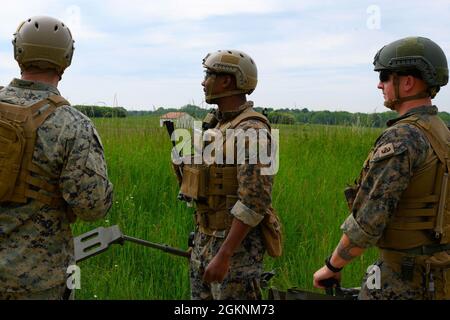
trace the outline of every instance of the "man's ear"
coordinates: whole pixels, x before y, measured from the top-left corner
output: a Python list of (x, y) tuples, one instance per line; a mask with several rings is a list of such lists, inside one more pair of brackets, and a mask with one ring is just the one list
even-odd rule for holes
[(229, 89), (234, 89), (235, 85), (234, 77), (231, 75), (226, 74), (226, 75), (223, 76), (223, 80), (222, 84), (224, 88)]
[(403, 88), (405, 92), (409, 92), (415, 87), (417, 83), (417, 79), (414, 77), (410, 75), (404, 77), (403, 86)]

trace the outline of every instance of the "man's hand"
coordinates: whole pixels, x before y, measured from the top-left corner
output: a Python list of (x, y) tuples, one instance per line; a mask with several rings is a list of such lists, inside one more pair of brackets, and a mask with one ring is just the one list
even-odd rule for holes
[(210, 262), (205, 270), (203, 280), (208, 283), (215, 282), (222, 282), (226, 276), (228, 272), (230, 265), (230, 260), (234, 253), (250, 230), (252, 228), (239, 220), (235, 218), (232, 223), (230, 230), (224, 242), (218, 252)]
[(217, 282), (221, 283), (227, 275), (229, 269), (230, 263), (230, 257), (219, 252), (210, 262), (204, 272), (203, 280), (208, 283)]
[(319, 288), (324, 288), (322, 289), (326, 288), (320, 284), (320, 281), (328, 279), (333, 278), (340, 282), (341, 278), (341, 273), (335, 273), (329, 269), (328, 268), (327, 266), (323, 266), (322, 268), (315, 272), (314, 276), (313, 277), (313, 281), (314, 287)]
[[(363, 253), (365, 249), (359, 247), (354, 243), (350, 239), (346, 234), (343, 234), (339, 243), (337, 247), (330, 258), (329, 262), (333, 268), (342, 268), (349, 263), (353, 259), (359, 256)], [(337, 279), (340, 283), (341, 276), (341, 272), (334, 272), (325, 265), (315, 273), (313, 277), (313, 281), (314, 287), (319, 288), (324, 288), (324, 286), (319, 283), (320, 281), (332, 278)]]

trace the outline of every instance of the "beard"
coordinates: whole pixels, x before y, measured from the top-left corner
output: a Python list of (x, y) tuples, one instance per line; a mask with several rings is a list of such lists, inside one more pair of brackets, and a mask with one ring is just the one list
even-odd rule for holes
[(397, 103), (394, 102), (394, 100), (387, 100), (384, 102), (384, 106), (389, 109), (393, 111), (397, 111), (396, 110), (395, 106), (396, 108)]

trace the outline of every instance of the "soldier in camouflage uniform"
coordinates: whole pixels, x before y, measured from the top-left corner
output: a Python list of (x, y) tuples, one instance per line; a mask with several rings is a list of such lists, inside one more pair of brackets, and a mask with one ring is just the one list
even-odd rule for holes
[(427, 38), (411, 37), (398, 40), (383, 47), (377, 54), (374, 61), (375, 71), (381, 72), (378, 88), (383, 91), (386, 107), (398, 112), (399, 117), (388, 122), (388, 127), (377, 140), (365, 163), (356, 185), (345, 191), (351, 213), (341, 227), (344, 233), (338, 246), (331, 256), (327, 258), (323, 267), (314, 274), (314, 286), (324, 287), (323, 281), (330, 278), (340, 280), (340, 270), (354, 258), (362, 254), (365, 249), (372, 246), (378, 247), (380, 255), (373, 272), (368, 272), (363, 281), (359, 299), (450, 299), (450, 223), (448, 178), (449, 166), (448, 162), (450, 134), (442, 120), (437, 115), (437, 107), (432, 105), (431, 100), (448, 81), (448, 69), (445, 54), (437, 44)]
[[(13, 80), (8, 86), (0, 90), (0, 121), (7, 119), (8, 114), (5, 110), (25, 109), (31, 105), (50, 97), (60, 102), (56, 109), (49, 115), (36, 131), (35, 143), (27, 146), (31, 153), (29, 168), (34, 168), (29, 176), (31, 185), (25, 184), (25, 189), (30, 195), (19, 201), (20, 197), (15, 197), (16, 189), (12, 190), (12, 197), (0, 200), (0, 299), (61, 299), (68, 296), (66, 282), (68, 266), (74, 264), (74, 250), (70, 225), (77, 217), (83, 220), (92, 221), (104, 217), (112, 203), (112, 185), (109, 181), (101, 140), (91, 121), (81, 113), (66, 103), (60, 96), (57, 85), (65, 68), (70, 65), (73, 51), (73, 41), (69, 30), (65, 24), (53, 18), (40, 16), (28, 19), (21, 24), (15, 33), (13, 42), (15, 55), (21, 69), (22, 78)], [(36, 185), (51, 186), (57, 197), (54, 202), (44, 203), (45, 196), (49, 197), (53, 194), (41, 189)], [(45, 104), (38, 113), (46, 113), (45, 108), (53, 104)], [(22, 166), (21, 173), (29, 174)], [(20, 176), (16, 185), (20, 183)]]
[[(195, 218), (197, 226), (190, 263), (191, 299), (216, 299), (261, 299), (260, 280), (263, 264), (263, 257), (266, 250), (261, 225), (269, 217), (274, 217), (274, 212), (271, 206), (271, 198), (273, 175), (264, 175), (260, 173), (263, 166), (260, 162), (253, 164), (248, 161), (242, 164), (233, 163), (222, 165), (217, 164), (197, 166), (205, 175), (199, 178), (189, 169), (196, 166), (184, 165), (181, 192), (184, 198), (195, 200), (196, 208)], [(264, 129), (270, 132), (270, 126), (266, 118), (252, 109), (253, 103), (246, 100), (246, 94), (250, 94), (255, 89), (257, 81), (257, 70), (253, 60), (245, 53), (235, 50), (212, 52), (202, 61), (206, 73), (203, 85), (207, 103), (218, 105), (218, 110), (204, 122), (207, 128), (215, 128), (223, 134), (226, 129), (241, 129), (245, 132), (249, 129)], [(235, 150), (236, 160), (241, 155), (248, 160), (248, 149)], [(188, 184), (205, 178), (207, 189), (202, 191), (198, 184)], [(269, 144), (270, 135), (265, 139), (260, 139), (260, 144)]]

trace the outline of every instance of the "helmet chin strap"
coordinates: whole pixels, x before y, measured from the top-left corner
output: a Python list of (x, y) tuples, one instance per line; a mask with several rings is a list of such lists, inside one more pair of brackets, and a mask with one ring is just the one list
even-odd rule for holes
[(240, 94), (246, 94), (247, 92), (248, 91), (240, 90), (232, 90), (220, 94), (212, 95), (213, 94), (206, 95), (205, 99), (207, 103), (211, 104), (215, 103), (213, 101), (219, 98), (235, 95)]
[(247, 94), (248, 92), (244, 90), (238, 89), (227, 91), (220, 94), (213, 94), (212, 92), (214, 85), (215, 80), (216, 82), (216, 76), (217, 75), (213, 74), (209, 77), (213, 77), (210, 84), (206, 94), (205, 97), (205, 101), (209, 104), (214, 104), (214, 100), (218, 99), (219, 98), (230, 96), (238, 94)]
[(417, 94), (410, 96), (404, 97), (400, 97), (400, 81), (399, 77), (397, 73), (393, 73), (393, 83), (395, 91), (395, 94), (394, 99), (388, 100), (384, 102), (385, 107), (395, 111), (395, 106), (399, 105), (404, 102), (413, 100), (417, 100), (429, 97), (431, 96), (433, 98), (433, 94), (427, 91), (423, 91)]

